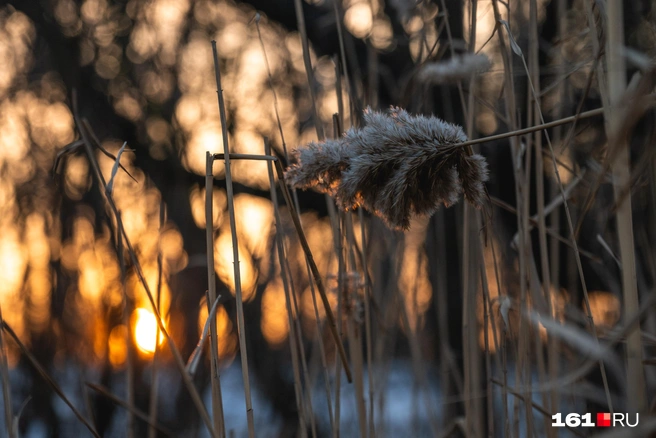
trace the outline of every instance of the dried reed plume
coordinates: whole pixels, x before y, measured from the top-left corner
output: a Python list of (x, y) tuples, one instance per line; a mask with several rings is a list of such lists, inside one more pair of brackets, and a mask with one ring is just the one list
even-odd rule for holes
[(378, 215), (392, 228), (408, 230), (412, 214), (421, 215), (433, 213), (441, 203), (448, 207), (457, 202), (461, 191), (468, 201), (479, 209), (486, 198), (484, 183), (488, 179), (487, 163), (481, 155), (469, 155), (465, 149), (455, 145), (468, 140), (460, 127), (434, 117), (412, 116), (401, 108), (391, 108), (388, 113), (375, 112), (369, 108), (364, 111), (365, 126), (360, 129), (351, 128), (341, 138), (318, 143), (314, 142), (294, 151), (297, 162), (289, 167), (286, 173), (287, 182), (297, 188), (314, 188), (334, 196), (339, 206), (344, 209), (362, 206)]
[(482, 54), (471, 54), (467, 54), (454, 56), (448, 60), (443, 62), (425, 64), (418, 75), (419, 81), (431, 83), (440, 84), (457, 82), (459, 80), (468, 79), (473, 74), (479, 74), (487, 71), (491, 68), (491, 64), (487, 56)]

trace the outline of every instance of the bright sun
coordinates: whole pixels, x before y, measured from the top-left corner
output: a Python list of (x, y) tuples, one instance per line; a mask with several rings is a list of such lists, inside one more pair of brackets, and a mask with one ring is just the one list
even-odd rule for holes
[[(137, 308), (133, 315), (135, 321), (134, 336), (137, 347), (144, 353), (154, 353), (156, 344), (157, 328), (157, 321), (155, 315), (150, 310), (143, 308)], [(160, 345), (164, 338), (162, 333), (160, 333), (159, 340)]]

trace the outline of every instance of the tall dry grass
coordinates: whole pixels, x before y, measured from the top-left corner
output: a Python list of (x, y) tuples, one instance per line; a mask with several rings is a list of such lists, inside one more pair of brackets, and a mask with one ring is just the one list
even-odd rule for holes
[[(161, 317), (159, 294), (150, 292), (112, 196), (112, 179), (120, 170), (121, 148), (109, 182), (104, 181), (94, 154), (99, 142), (75, 110), (80, 139), (74, 146), (84, 147), (102, 195), (110, 210), (117, 254), (128, 257), (146, 291), (156, 320), (195, 408), (210, 436), (227, 437), (215, 315), (218, 302), (214, 270), (213, 161), (224, 160), (234, 270), (236, 313), (248, 436), (257, 436), (251, 386), (246, 325), (239, 267), (240, 259), (231, 168), (231, 160), (266, 160), (276, 228), (274, 250), (284, 297), (299, 436), (323, 436), (318, 419), (327, 416), (331, 436), (342, 436), (344, 387), (351, 384), (359, 437), (385, 436), (386, 384), (398, 344), (406, 345), (412, 366), (415, 410), (424, 413), (426, 425), (407, 424), (414, 433), (438, 436), (560, 436), (551, 425), (552, 415), (570, 409), (586, 412), (585, 376), (598, 372), (596, 406), (608, 411), (641, 413), (642, 434), (656, 430), (648, 411), (654, 383), (648, 380), (645, 340), (652, 336), (640, 330), (645, 319), (653, 316), (654, 295), (639, 294), (631, 192), (638, 188), (629, 152), (634, 118), (643, 116), (653, 105), (652, 90), (639, 79), (627, 85), (621, 1), (610, 0), (604, 12), (585, 5), (595, 55), (586, 78), (585, 95), (596, 85), (603, 107), (583, 112), (583, 103), (545, 115), (545, 92), (540, 62), (539, 3), (528, 1), (528, 17), (518, 19), (528, 30), (527, 40), (518, 42), (506, 3), (492, 0), (493, 30), (498, 64), (477, 51), (477, 1), (470, 5), (468, 45), (463, 53), (456, 53), (446, 1), (440, 1), (441, 13), (434, 18), (448, 35), (439, 54), (422, 43), (426, 63), (417, 66), (416, 84), (428, 93), (434, 87), (454, 87), (448, 105), (459, 105), (461, 126), (397, 106), (386, 112), (377, 111), (376, 74), (365, 99), (361, 77), (352, 74), (342, 28), (343, 14), (336, 1), (334, 13), (338, 23), (340, 56), (335, 58), (338, 112), (333, 119), (333, 138), (327, 138), (317, 108), (314, 77), (301, 0), (294, 1), (317, 141), (297, 147), (289, 158), (270, 69), (265, 56), (283, 153), (274, 152), (265, 138), (263, 155), (231, 154), (217, 45), (213, 50), (224, 154), (206, 154), (206, 225), (209, 323), (189, 361), (181, 356)], [(607, 234), (615, 240), (606, 246), (621, 266), (622, 319), (609, 329), (596, 319), (582, 260), (604, 258), (580, 247), (580, 228), (600, 185), (608, 176), (613, 184), (616, 232)], [(326, 194), (336, 269), (333, 282), (319, 270), (307, 238), (296, 189), (315, 189)], [(403, 273), (407, 247), (427, 248), (428, 235), (435, 237), (433, 264), (425, 268), (434, 279), (433, 297), (437, 337), (430, 338), (419, 311), (417, 282), (406, 295), (397, 287), (406, 277), (421, 278), (421, 262), (411, 264), (417, 272)], [(576, 124), (604, 114), (608, 149), (594, 176), (565, 160), (563, 152), (576, 135)], [(129, 366), (125, 401), (96, 385), (89, 386), (129, 411), (126, 436), (133, 436), (136, 417), (150, 424), (150, 435), (170, 432), (158, 424), (156, 402), (146, 414), (136, 408)], [(290, 248), (297, 241), (302, 249), (305, 281), (309, 286), (316, 326), (311, 336), (303, 323), (298, 278), (293, 272)], [(2, 326), (44, 378), (94, 436), (98, 436), (93, 421), (75, 407), (4, 321)], [(210, 415), (192, 379), (208, 340), (212, 410)], [(514, 205), (490, 193), (485, 184), (503, 169), (512, 173)], [(490, 106), (506, 132), (477, 138), (479, 111)], [(511, 163), (494, 168), (478, 148), (486, 143), (499, 147), (503, 140), (509, 146)], [(4, 339), (0, 336), (2, 378), (9, 436), (14, 436)], [(483, 76), (502, 73), (501, 97), (497, 105), (485, 101)], [(441, 399), (431, 391), (430, 348), (439, 351)], [(581, 290), (582, 303), (570, 303), (569, 312), (560, 309), (561, 286)], [(562, 254), (569, 260), (576, 282), (561, 284)], [(566, 93), (565, 72), (559, 69), (553, 87), (561, 101)], [(499, 231), (502, 212), (512, 216), (513, 238)], [(627, 98), (637, 98), (636, 89), (650, 95), (637, 109), (628, 107)], [(456, 357), (450, 334), (458, 321), (460, 357)], [(447, 282), (452, 263), (459, 265), (457, 288)], [(369, 71), (377, 72), (376, 52), (368, 47)], [(457, 318), (447, 309), (454, 295), (461, 304)], [(560, 19), (567, 15), (567, 2), (558, 1)], [(326, 412), (319, 412), (317, 390), (325, 400)], [(572, 435), (586, 434), (568, 425)], [(447, 245), (455, 247), (456, 257), (447, 251)], [(593, 14), (605, 14), (605, 20), (598, 21)], [(564, 174), (576, 174), (568, 184)], [(267, 52), (258, 27), (261, 48)], [(456, 204), (462, 194), (468, 203)], [(581, 208), (574, 195), (586, 201)], [(342, 102), (342, 87), (349, 102)]]

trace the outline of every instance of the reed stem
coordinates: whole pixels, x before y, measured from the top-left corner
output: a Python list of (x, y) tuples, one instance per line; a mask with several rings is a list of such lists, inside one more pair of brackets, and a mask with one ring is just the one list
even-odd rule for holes
[(212, 43), (217, 91), (222, 130), (223, 144), (225, 154), (224, 156), (229, 219), (232, 240), (233, 252), (233, 260), (238, 329), (238, 334), (240, 350), (242, 374), (244, 385), (248, 432), (250, 438), (254, 438), (255, 434), (250, 382), (248, 370), (248, 356), (246, 346), (245, 327), (243, 301), (239, 264), (239, 245), (237, 235), (234, 205), (234, 199), (230, 161), (226, 112), (221, 83), (221, 76), (216, 41), (213, 40)]
[[(623, 188), (629, 184), (631, 178), (629, 145), (626, 137), (621, 135), (622, 111), (619, 106), (626, 89), (626, 70), (625, 61), (622, 51), (624, 47), (623, 0), (607, 0), (607, 25), (606, 57), (608, 74), (610, 114), (608, 138), (616, 142), (617, 154), (611, 165), (613, 174), (613, 185), (615, 196), (619, 203), (617, 211), (617, 229), (622, 267), (623, 313), (625, 320), (639, 311), (639, 303), (637, 285), (631, 195), (619, 200)], [(626, 352), (627, 367), (626, 372), (627, 380), (626, 397), (630, 411), (644, 413), (647, 409), (644, 370), (642, 362), (643, 354), (640, 325), (636, 329), (628, 334)]]
[(218, 338), (216, 323), (216, 318), (212, 316), (211, 310), (217, 300), (216, 285), (216, 277), (214, 269), (214, 240), (213, 217), (213, 168), (214, 158), (209, 151), (206, 154), (205, 202), (206, 240), (207, 247), (206, 251), (207, 259), (208, 291), (208, 300), (207, 304), (208, 312), (208, 318), (211, 318), (210, 323), (210, 349), (212, 406), (212, 411), (214, 428), (221, 438), (225, 437), (225, 427), (219, 369)]

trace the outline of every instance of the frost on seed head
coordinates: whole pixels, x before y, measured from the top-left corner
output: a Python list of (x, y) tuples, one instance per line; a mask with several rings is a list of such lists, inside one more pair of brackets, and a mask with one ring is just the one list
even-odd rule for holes
[(345, 210), (360, 206), (380, 216), (391, 228), (408, 230), (412, 215), (430, 215), (442, 204), (448, 207), (456, 203), (462, 193), (465, 199), (478, 208), (482, 207), (486, 198), (484, 183), (488, 178), (487, 162), (480, 154), (469, 155), (464, 148), (453, 146), (468, 140), (461, 127), (443, 121), (435, 117), (414, 116), (399, 108), (393, 107), (387, 112), (377, 112), (367, 108), (364, 114), (365, 127), (359, 129), (351, 128), (340, 138), (319, 143), (313, 142), (294, 151), (296, 162), (287, 169), (285, 179), (293, 187), (305, 189), (311, 187), (334, 196), (338, 205)]

